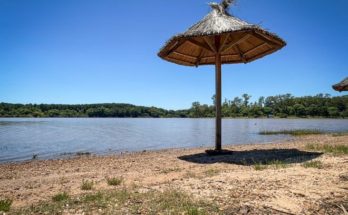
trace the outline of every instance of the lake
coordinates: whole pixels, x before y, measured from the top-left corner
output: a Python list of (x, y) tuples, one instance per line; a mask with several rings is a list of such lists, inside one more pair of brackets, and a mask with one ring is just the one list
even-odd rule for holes
[[(44, 118), (35, 119), (27, 118), (0, 118), (0, 162), (6, 162), (30, 160), (34, 155), (38, 155), (38, 159), (45, 159), (58, 158), (74, 154), (78, 152), (89, 152), (93, 154), (107, 154), (134, 151), (166, 149), (169, 148), (185, 148), (207, 146), (214, 147), (215, 135), (215, 123), (214, 119), (142, 119), (118, 118), (104, 119), (86, 118), (60, 119), (52, 118), (48, 119)], [(266, 130), (299, 129), (318, 129), (326, 131), (348, 131), (348, 120), (320, 119), (223, 119), (222, 141), (224, 145), (259, 143), (264, 143), (281, 140), (289, 139), (292, 137), (286, 135), (264, 136), (258, 134), (258, 132)]]

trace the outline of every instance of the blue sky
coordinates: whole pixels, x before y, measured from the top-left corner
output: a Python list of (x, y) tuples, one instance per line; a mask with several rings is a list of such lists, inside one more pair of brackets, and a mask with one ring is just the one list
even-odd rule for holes
[[(180, 66), (164, 61), (157, 57), (157, 53), (167, 39), (177, 33), (182, 32), (205, 16), (210, 10), (206, 0), (142, 0), (134, 1), (100, 0), (0, 0), (0, 102), (21, 103), (58, 103), (69, 104), (92, 103), (130, 103), (138, 105), (155, 106), (171, 109), (189, 108), (192, 102), (211, 103), (211, 97), (214, 93), (214, 66), (204, 66), (197, 68)], [(231, 99), (244, 93), (251, 94), (255, 100), (257, 97), (289, 93), (298, 96), (326, 93), (333, 95), (343, 95), (333, 91), (330, 86), (348, 75), (348, 21), (348, 0), (325, 1), (321, 0), (239, 0), (231, 10), (234, 15), (251, 23), (258, 24), (282, 37), (288, 44), (284, 49), (250, 64), (223, 65), (223, 97)]]

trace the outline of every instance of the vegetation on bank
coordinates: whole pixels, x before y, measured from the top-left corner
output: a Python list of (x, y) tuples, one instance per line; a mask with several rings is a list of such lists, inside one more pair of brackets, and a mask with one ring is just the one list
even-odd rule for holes
[(326, 132), (318, 130), (304, 129), (297, 129), (295, 130), (289, 130), (271, 131), (263, 131), (258, 133), (261, 135), (286, 135), (299, 136), (310, 135), (323, 134)]
[[(223, 117), (276, 117), (284, 118), (289, 117), (314, 117), (337, 118), (344, 118), (348, 117), (348, 96), (331, 97), (329, 94), (319, 94), (315, 96), (295, 97), (290, 94), (265, 97), (260, 97), (254, 102), (250, 101), (252, 95), (244, 94), (240, 97), (235, 97), (233, 100), (225, 99), (222, 105), (222, 113)], [(97, 104), (75, 105), (43, 104), (18, 104), (0, 103), (0, 117), (135, 117), (151, 117), (155, 118), (164, 117), (170, 118), (173, 117), (184, 118), (188, 117), (195, 118), (214, 117), (215, 113), (215, 97), (213, 96), (213, 101), (212, 105), (202, 104), (198, 102), (193, 102), (191, 108), (184, 110), (169, 110), (153, 107), (138, 106), (127, 104)]]
[(207, 202), (195, 200), (190, 196), (179, 191), (173, 190), (165, 190), (164, 192), (154, 191), (150, 191), (146, 193), (135, 192), (135, 191), (124, 189), (117, 189), (119, 190), (107, 191), (100, 191), (72, 198), (65, 198), (60, 201), (44, 202), (33, 206), (12, 211), (13, 214), (47, 214), (76, 213), (119, 214), (199, 214), (209, 214), (216, 213), (219, 211), (217, 206)]
[(348, 136), (348, 132), (347, 131), (339, 132), (332, 132), (315, 129), (295, 129), (293, 130), (271, 130), (269, 131), (267, 130), (259, 132), (259, 135), (286, 135), (299, 136), (314, 135), (325, 134), (329, 134), (335, 137), (344, 136)]
[(313, 151), (318, 151), (326, 153), (329, 153), (335, 155), (347, 155), (348, 153), (348, 146), (344, 145), (338, 145), (320, 144), (313, 144), (309, 143), (311, 144), (307, 144), (305, 148), (308, 150)]

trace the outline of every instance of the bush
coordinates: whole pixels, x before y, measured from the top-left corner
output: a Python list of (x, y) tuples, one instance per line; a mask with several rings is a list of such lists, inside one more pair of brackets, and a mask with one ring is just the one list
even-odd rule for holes
[(117, 186), (121, 184), (123, 180), (122, 178), (117, 178), (113, 177), (111, 178), (106, 178), (108, 185), (113, 186)]
[(81, 186), (81, 190), (92, 190), (93, 188), (94, 182), (92, 181), (87, 180), (83, 180)]
[(69, 199), (69, 195), (65, 192), (61, 193), (59, 193), (53, 196), (52, 199), (53, 201), (58, 202), (64, 201)]

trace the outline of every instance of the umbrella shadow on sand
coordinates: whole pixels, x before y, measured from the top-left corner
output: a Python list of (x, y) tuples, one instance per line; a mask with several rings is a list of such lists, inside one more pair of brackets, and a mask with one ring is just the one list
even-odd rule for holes
[(322, 155), (324, 153), (315, 152), (311, 152), (301, 151), (297, 149), (254, 149), (256, 150), (240, 151), (226, 151), (222, 154), (213, 156), (206, 153), (201, 153), (189, 155), (180, 156), (179, 159), (189, 162), (201, 164), (205, 164), (224, 163), (241, 165), (248, 166), (256, 164), (267, 164), (276, 161), (288, 164), (296, 163), (300, 163), (312, 160)]

